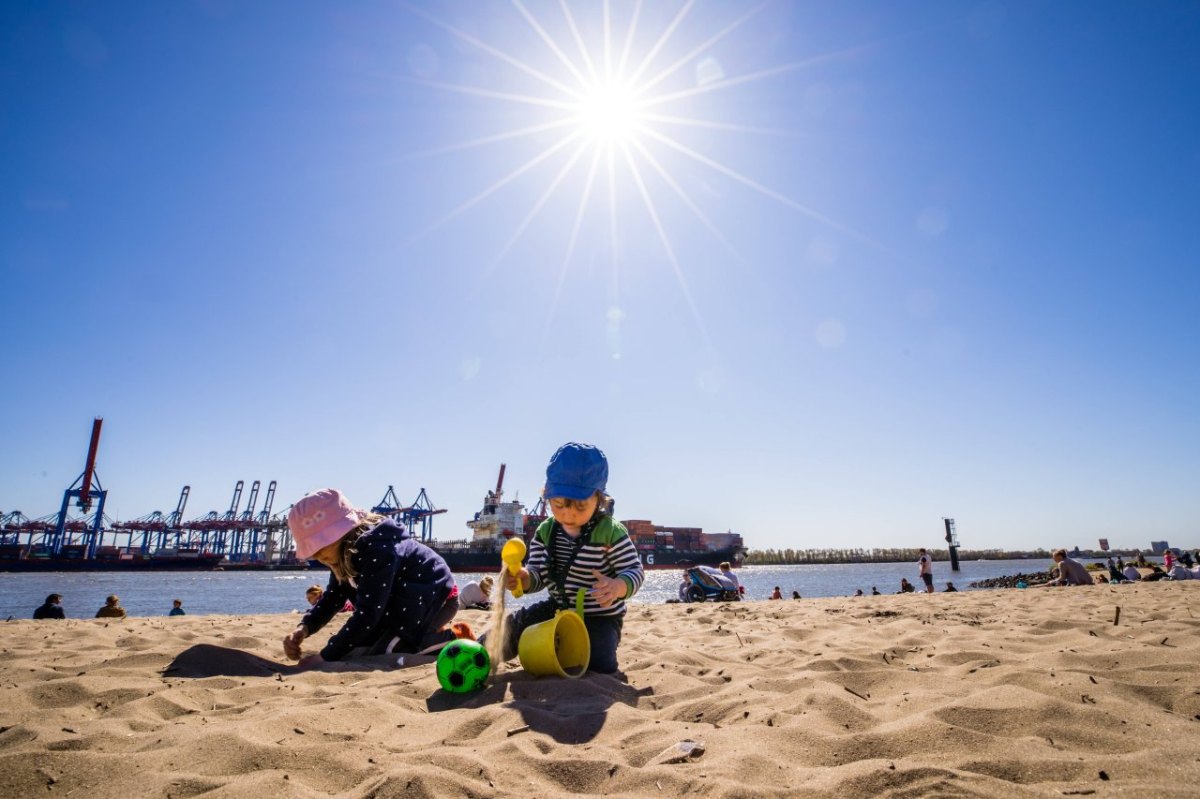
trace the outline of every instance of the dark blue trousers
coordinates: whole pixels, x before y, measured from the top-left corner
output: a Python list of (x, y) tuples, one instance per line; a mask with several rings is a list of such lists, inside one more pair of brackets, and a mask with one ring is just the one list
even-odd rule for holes
[[(623, 626), (623, 615), (611, 616), (585, 616), (584, 621), (590, 637), (590, 659), (588, 671), (609, 674), (618, 670), (617, 653)], [(552, 619), (557, 611), (557, 603), (552, 599), (548, 599), (514, 611), (508, 616), (503, 654), (505, 661), (517, 655), (520, 635), (528, 627)]]

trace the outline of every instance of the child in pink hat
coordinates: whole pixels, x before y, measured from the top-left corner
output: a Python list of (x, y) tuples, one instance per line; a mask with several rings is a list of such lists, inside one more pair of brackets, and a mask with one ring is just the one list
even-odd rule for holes
[[(459, 624), (449, 627), (458, 607), (458, 588), (442, 556), (413, 538), (403, 525), (389, 518), (355, 508), (340, 491), (328, 487), (305, 496), (290, 509), (288, 522), (299, 560), (315, 559), (330, 568), (332, 574), (323, 595), (308, 611), (294, 631), (283, 640), (284, 652), (304, 669), (344, 658), (356, 648), (365, 648), (363, 653), (408, 652), (433, 653), (458, 636), (471, 636), (468, 626)], [(354, 612), (318, 653), (301, 657), (301, 642), (327, 624), (350, 601)]]

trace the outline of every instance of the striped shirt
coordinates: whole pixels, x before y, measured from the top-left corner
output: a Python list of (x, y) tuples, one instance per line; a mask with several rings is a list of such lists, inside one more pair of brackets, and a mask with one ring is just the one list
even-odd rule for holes
[[(618, 531), (617, 539), (609, 546), (594, 545), (590, 543), (590, 533), (595, 524), (587, 524), (579, 535), (589, 537), (580, 547), (565, 579), (566, 599), (568, 606), (573, 608), (578, 589), (586, 589), (584, 611), (586, 616), (615, 616), (625, 614), (625, 601), (634, 595), (644, 581), (644, 571), (637, 551), (625, 528), (613, 519), (611, 523)], [(555, 568), (551, 568), (548, 549), (536, 535), (531, 539), (526, 567), (530, 575), (530, 594), (546, 587), (555, 600), (560, 596), (559, 588), (554, 579), (553, 572), (561, 570), (567, 563), (576, 549), (578, 538), (568, 535), (559, 523), (555, 522), (550, 533), (553, 537)], [(601, 607), (590, 594), (595, 582), (592, 573), (594, 569), (606, 576), (620, 578), (626, 582), (627, 588), (625, 600), (619, 599), (607, 607)]]

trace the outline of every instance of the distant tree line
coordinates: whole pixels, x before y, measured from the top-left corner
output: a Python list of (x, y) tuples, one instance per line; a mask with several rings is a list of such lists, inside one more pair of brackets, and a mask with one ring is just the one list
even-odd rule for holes
[[(919, 556), (919, 548), (827, 549), (768, 549), (749, 549), (743, 560), (744, 565), (786, 565), (864, 563), (885, 563), (915, 561)], [(1051, 551), (1046, 549), (1026, 550), (1001, 550), (995, 549), (977, 550), (959, 548), (958, 555), (960, 561), (976, 560), (1051, 559)], [(1103, 559), (1111, 556), (1136, 557), (1138, 550), (1112, 550), (1108, 552), (1072, 549), (1070, 554), (1074, 557)], [(928, 550), (936, 560), (949, 560), (949, 552), (945, 548)]]

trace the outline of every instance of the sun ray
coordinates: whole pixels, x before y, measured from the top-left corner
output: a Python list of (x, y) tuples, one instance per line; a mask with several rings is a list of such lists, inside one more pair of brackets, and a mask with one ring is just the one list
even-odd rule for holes
[(402, 82), (434, 88), (452, 92), (494, 99), (499, 99), (518, 103), (565, 110), (571, 110), (577, 103), (564, 100), (556, 100), (530, 95), (514, 94), (471, 86), (406, 76), (402, 76), (397, 79)]
[(883, 246), (860, 233), (749, 178), (732, 169), (721, 164), (652, 129), (644, 127), (640, 130), (647, 135), (684, 154), (720, 173), (760, 193), (834, 229), (867, 243), (878, 249), (886, 251)]
[(606, 80), (611, 83), (613, 78), (612, 65), (611, 30), (610, 7), (609, 0), (603, 0), (602, 6), (603, 12), (603, 36), (605, 63), (605, 72)]
[(642, 73), (650, 64), (667, 42), (674, 31), (686, 16), (694, 4), (696, 0), (688, 0), (662, 34), (631, 76), (628, 82), (632, 85), (636, 85)]
[(519, 0), (512, 0), (513, 4), (531, 26), (535, 30), (545, 43), (567, 68), (581, 85), (586, 85), (588, 81), (585, 77), (534, 17)]
[(581, 201), (576, 214), (566, 252), (549, 307), (543, 334), (543, 341), (549, 337), (550, 327), (556, 312), (558, 302), (565, 282), (568, 269), (577, 241), (578, 235), (589, 200), (602, 151), (595, 148)]
[(591, 77), (593, 82), (598, 81), (598, 75), (594, 63), (591, 58), (585, 43), (567, 4), (566, 0), (560, 0), (560, 5), (569, 28), (580, 50), (586, 67)]
[(419, 238), (431, 230), (437, 228), (469, 209), (534, 167), (574, 140), (582, 137), (582, 131), (575, 131), (516, 169), (432, 224), (415, 237)]
[(589, 142), (583, 141), (571, 157), (558, 173), (502, 249), (494, 259), (481, 277), (485, 278), (504, 258), (548, 201), (554, 192), (589, 146)]
[(579, 92), (572, 88), (528, 65), (518, 59), (447, 23), (407, 3), (400, 4), (420, 17), (458, 37), (462, 40), (505, 62), (570, 96), (579, 97)]
[(618, 250), (616, 188), (616, 180), (613, 148), (608, 148), (606, 154), (609, 196), (609, 242), (611, 266), (613, 271), (614, 289), (614, 296), (619, 306), (620, 292), (620, 274), (618, 266)]
[(642, 0), (636, 0), (634, 9), (626, 36), (621, 55), (617, 65), (616, 74), (618, 81), (623, 77), (625, 68), (635, 34), (642, 7)]
[(674, 190), (681, 200), (696, 216), (701, 222), (738, 262), (744, 265), (749, 265), (746, 261), (711, 220), (704, 213), (648, 149), (637, 138), (631, 141), (647, 162), (653, 167), (668, 186)]
[(692, 59), (718, 42), (746, 21), (759, 13), (768, 4), (764, 2), (755, 7), (736, 19), (716, 34), (699, 45), (654, 77), (638, 85), (639, 94), (646, 92), (678, 70), (682, 66), (692, 61)]
[(670, 115), (646, 113), (639, 113), (639, 118), (646, 121), (651, 121), (690, 127), (696, 127), (715, 130), (796, 138), (802, 136), (796, 132), (785, 129), (748, 126), (731, 123), (722, 123), (685, 117), (681, 117)]
[(646, 108), (672, 101), (715, 91), (760, 80), (809, 67), (822, 62), (856, 54), (872, 47), (874, 45), (862, 45), (811, 58), (766, 69), (740, 76), (725, 79), (701, 86), (656, 96), (638, 102), (638, 108)]
[(542, 124), (533, 125), (467, 141), (448, 145), (433, 149), (411, 153), (406, 160), (415, 160), (465, 150), (472, 149), (503, 141), (521, 138), (542, 132), (568, 126), (575, 123), (569, 116)]
[(623, 146), (622, 151), (651, 220), (658, 234), (695, 323), (700, 331), (707, 347), (712, 350), (712, 344), (681, 267), (648, 190), (627, 146)]

